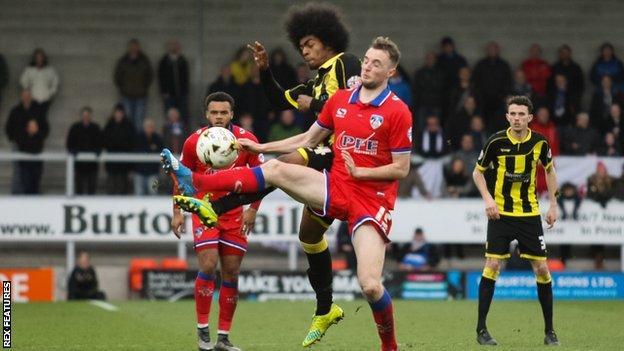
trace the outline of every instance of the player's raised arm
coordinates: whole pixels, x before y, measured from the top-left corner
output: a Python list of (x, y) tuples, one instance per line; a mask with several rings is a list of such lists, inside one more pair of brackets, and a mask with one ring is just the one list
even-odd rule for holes
[(272, 153), (279, 154), (292, 152), (302, 147), (313, 147), (319, 144), (324, 139), (331, 135), (331, 130), (321, 127), (316, 123), (311, 126), (309, 130), (304, 133), (299, 134), (289, 138), (273, 142), (262, 144), (256, 143), (247, 139), (243, 139), (239, 140), (239, 145), (246, 150), (257, 153)]
[(249, 43), (247, 46), (252, 52), (254, 60), (260, 71), (260, 79), (266, 95), (271, 104), (274, 109), (283, 110), (294, 108), (299, 108), (296, 102), (290, 96), (290, 90), (301, 90), (306, 87), (303, 85), (297, 86), (286, 91), (275, 79), (269, 65), (267, 52), (264, 46), (256, 40), (253, 45)]

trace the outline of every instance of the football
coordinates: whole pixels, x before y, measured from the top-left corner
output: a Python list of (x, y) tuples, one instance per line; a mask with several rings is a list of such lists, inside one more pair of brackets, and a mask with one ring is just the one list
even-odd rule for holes
[(238, 156), (238, 152), (235, 146), (236, 144), (236, 137), (228, 129), (220, 127), (211, 127), (202, 132), (198, 139), (196, 147), (196, 153), (200, 161), (211, 168), (218, 169), (226, 168), (232, 165)]

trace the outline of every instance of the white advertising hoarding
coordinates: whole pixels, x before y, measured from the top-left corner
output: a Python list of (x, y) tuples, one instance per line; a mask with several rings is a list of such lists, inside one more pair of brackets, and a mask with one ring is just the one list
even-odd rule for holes
[[(56, 241), (169, 242), (176, 239), (170, 231), (172, 201), (170, 197), (7, 197), (0, 197), (0, 241)], [(410, 241), (415, 227), (422, 227), (429, 241), (436, 243), (484, 243), (486, 235), (487, 224), (482, 200), (413, 200), (399, 201), (393, 214), (392, 241)], [(592, 201), (584, 201), (581, 205), (577, 220), (558, 220), (554, 228), (544, 231), (547, 243), (594, 244), (624, 245), (624, 203), (611, 201), (605, 210)], [(250, 241), (298, 241), (297, 235), (302, 206), (292, 200), (274, 196), (262, 202), (254, 231), (249, 237)], [(184, 240), (192, 240), (191, 231), (187, 230)], [(547, 210), (549, 203), (541, 203), (542, 212)]]

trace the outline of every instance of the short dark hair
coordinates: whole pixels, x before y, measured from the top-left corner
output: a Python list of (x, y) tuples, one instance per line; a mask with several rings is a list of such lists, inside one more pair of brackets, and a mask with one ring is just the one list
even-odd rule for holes
[(85, 106), (80, 109), (80, 114), (85, 113), (83, 112), (87, 112), (91, 114), (93, 113), (93, 112), (92, 108), (89, 106)]
[(47, 66), (48, 64), (48, 57), (45, 51), (41, 48), (36, 48), (33, 52), (31, 56), (31, 60), (29, 64), (31, 66), (36, 66), (36, 57), (38, 54), (42, 54), (44, 59), (43, 64), (43, 66)]
[(507, 103), (507, 108), (511, 105), (513, 104), (525, 106), (528, 108), (528, 112), (529, 114), (533, 114), (533, 105), (529, 97), (521, 95), (516, 95), (518, 96), (512, 96), (508, 98)]
[(450, 36), (446, 36), (441, 39), (440, 44), (441, 46), (448, 45), (454, 45), (454, 41)]
[(386, 37), (379, 36), (374, 39), (371, 44), (371, 48), (381, 50), (386, 52), (389, 56), (394, 65), (398, 65), (401, 55), (397, 45), (390, 39)]
[(343, 21), (341, 11), (334, 5), (323, 3), (316, 3), (312, 2), (299, 6), (295, 5), (290, 8), (287, 13), (284, 26), (288, 34), (289, 39), (296, 49), (300, 52), (300, 43), (301, 39), (309, 35), (316, 37), (326, 46), (330, 47), (337, 53), (345, 51), (349, 43), (349, 32)]
[(205, 99), (205, 101), (204, 105), (206, 110), (207, 110), (210, 103), (214, 101), (219, 102), (228, 102), (230, 105), (231, 110), (234, 110), (235, 106), (235, 102), (233, 97), (227, 93), (225, 92), (220, 91), (209, 94)]

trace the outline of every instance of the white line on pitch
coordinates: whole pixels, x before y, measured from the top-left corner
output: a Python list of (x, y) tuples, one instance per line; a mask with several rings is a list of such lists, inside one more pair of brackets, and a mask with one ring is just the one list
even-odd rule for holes
[(90, 300), (89, 303), (93, 305), (101, 308), (108, 311), (116, 311), (119, 309), (118, 307), (100, 300)]

